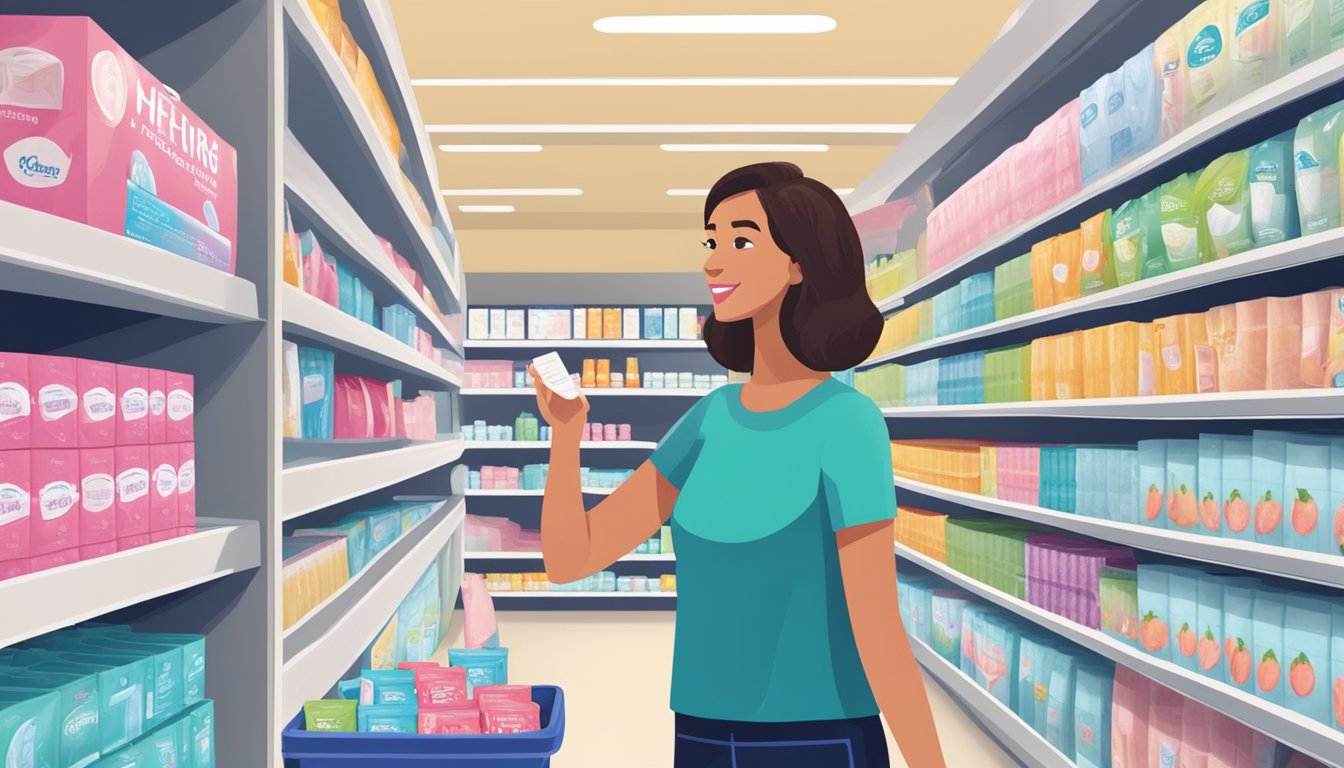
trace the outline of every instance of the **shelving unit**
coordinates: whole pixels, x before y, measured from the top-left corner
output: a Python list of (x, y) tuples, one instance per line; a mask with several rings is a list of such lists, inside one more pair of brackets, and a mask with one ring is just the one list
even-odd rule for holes
[[(544, 490), (506, 489), (467, 489), (465, 495), (469, 496), (484, 497), (544, 497)], [(586, 495), (610, 495), (615, 489), (595, 488), (585, 488), (581, 491)]]
[(1344, 589), (1344, 557), (1303, 551), (1257, 543), (1135, 525), (1079, 515), (947, 489), (897, 476), (894, 481), (898, 492), (907, 491), (951, 503), (967, 509), (1010, 517), (1136, 548), (1209, 563), (1230, 566), (1241, 570), (1294, 579)]
[[(550, 441), (466, 441), (466, 450), (541, 450), (550, 448)], [(651, 450), (657, 447), (658, 443), (647, 441), (583, 441), (580, 445), (583, 450), (595, 449), (620, 450)]]
[(464, 441), (459, 437), (427, 443), (417, 443), (404, 447), (367, 453), (355, 456), (288, 466), (283, 469), (282, 518), (287, 521), (338, 503), (403, 481), (457, 461), (462, 456)]
[(941, 563), (900, 544), (896, 544), (896, 555), (974, 594), (1085, 648), (1126, 666), (1155, 681), (1263, 732), (1286, 744), (1328, 763), (1344, 753), (1344, 734), (1284, 707), (1272, 704), (1251, 694), (1153, 657), (1134, 647), (1095, 630), (1080, 625), (975, 581)]
[(469, 339), (465, 343), (466, 348), (489, 349), (667, 349), (705, 349), (705, 343), (703, 339), (685, 340), (608, 339), (528, 340), (491, 340)]
[[(583, 388), (582, 393), (587, 397), (676, 397), (699, 398), (713, 390), (691, 389), (658, 389), (636, 388)], [(528, 388), (467, 388), (462, 390), (462, 394), (468, 396), (536, 396), (535, 390)]]
[(612, 598), (621, 599), (655, 598), (672, 599), (676, 598), (676, 593), (672, 592), (575, 592), (553, 591), (515, 592), (497, 592), (491, 592), (491, 597), (496, 599), (523, 598), (556, 599)]
[(1329, 419), (1344, 418), (1344, 390), (1317, 390), (1313, 389), (1224, 393), (1198, 395), (1110, 398), (961, 405), (888, 407), (881, 410), (889, 419), (906, 418), (1057, 417), (1064, 418), (1117, 419), (1224, 420)]
[(910, 644), (916, 660), (926, 673), (938, 681), (942, 687), (976, 717), (980, 725), (990, 732), (1021, 764), (1030, 768), (1074, 768), (1074, 761), (1063, 754), (1039, 734), (1017, 717), (1014, 713), (927, 645), (912, 637)]
[[(463, 556), (468, 560), (534, 560), (538, 561), (542, 560), (542, 553), (538, 552), (476, 552), (466, 551)], [(675, 554), (631, 554), (621, 558), (618, 562), (675, 562)]]

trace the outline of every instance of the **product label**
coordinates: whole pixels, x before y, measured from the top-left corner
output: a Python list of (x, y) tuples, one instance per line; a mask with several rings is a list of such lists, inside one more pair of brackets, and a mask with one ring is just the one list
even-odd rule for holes
[(77, 490), (73, 484), (63, 481), (58, 481), (46, 485), (39, 492), (39, 508), (42, 519), (48, 521), (57, 519), (63, 516), (74, 507), (79, 497)]
[(1152, 353), (1142, 352), (1139, 355), (1139, 396), (1146, 396), (1154, 394), (1155, 371)]
[(1196, 345), (1195, 350), (1197, 377), (1197, 391), (1201, 393), (1217, 391), (1216, 375), (1216, 351), (1212, 346), (1202, 345)]
[(44, 137), (34, 136), (20, 140), (4, 151), (5, 164), (12, 178), (21, 185), (32, 188), (49, 188), (62, 185), (67, 178), (72, 159), (62, 151), (58, 145)]
[(1040, 683), (1034, 685), (1034, 694), (1037, 701), (1044, 703), (1047, 699), (1048, 690), (1045, 684)]
[(195, 479), (195, 465), (194, 460), (188, 460), (179, 467), (177, 473), (178, 490), (179, 494), (186, 494), (194, 491)]
[(1083, 269), (1088, 272), (1095, 272), (1101, 266), (1101, 255), (1099, 251), (1090, 249), (1083, 252), (1081, 261)]
[(0, 483), (0, 525), (5, 525), (29, 516), (31, 509), (31, 498), (25, 490), (13, 484), (7, 483)]
[(178, 491), (178, 481), (176, 468), (171, 465), (166, 464), (162, 464), (154, 469), (155, 485), (158, 495), (162, 498), (168, 498)]
[(1175, 768), (1177, 753), (1174, 747), (1167, 743), (1163, 742), (1159, 747), (1159, 754), (1160, 768)]
[(1118, 112), (1124, 105), (1124, 98), (1123, 91), (1117, 91), (1110, 95), (1107, 103), (1108, 115), (1112, 115)]
[(0, 382), (0, 423), (12, 419), (26, 417), (30, 412), (30, 398), (28, 390), (16, 382)]
[(181, 389), (174, 389), (167, 396), (167, 412), (169, 420), (177, 422), (185, 420), (193, 414), (194, 406), (194, 399), (192, 395)]
[(1161, 350), (1161, 356), (1164, 364), (1168, 370), (1174, 371), (1179, 369), (1182, 364), (1182, 358), (1179, 346), (1174, 345), (1165, 347)]
[(1085, 106), (1080, 113), (1080, 123), (1082, 128), (1087, 128), (1096, 120), (1099, 114), (1099, 108), (1097, 104), (1093, 103)]
[(39, 390), (38, 399), (39, 413), (44, 422), (57, 421), (76, 411), (77, 406), (77, 397), (75, 392), (68, 387), (58, 384), (50, 384)]
[(127, 390), (122, 394), (121, 401), (122, 416), (125, 421), (136, 421), (147, 417), (150, 409), (148, 392), (142, 388), (132, 388)]
[(149, 393), (149, 408), (150, 414), (156, 417), (164, 415), (166, 408), (166, 394), (161, 390), (155, 390)]
[(1235, 33), (1238, 37), (1255, 24), (1268, 18), (1269, 12), (1269, 0), (1258, 0), (1244, 7), (1237, 18)]
[(72, 739), (80, 737), (84, 731), (98, 726), (99, 720), (99, 713), (95, 708), (86, 709), (81, 707), (70, 714), (64, 721), (62, 725), (62, 732), (68, 738)]
[(81, 491), (84, 509), (89, 512), (96, 513), (104, 511), (111, 507), (115, 499), (115, 480), (110, 474), (102, 473), (87, 475), (81, 482)]
[(118, 498), (121, 503), (129, 503), (146, 496), (149, 489), (149, 474), (146, 469), (137, 467), (129, 469), (119, 474), (116, 478)]
[(1279, 180), (1279, 164), (1272, 162), (1261, 162), (1255, 166), (1253, 173), (1256, 181), (1273, 183)]
[(303, 377), (302, 390), (303, 402), (305, 405), (320, 401), (325, 395), (326, 384), (324, 375), (318, 374), (310, 374)]
[(1204, 66), (1215, 60), (1222, 51), (1223, 45), (1221, 31), (1217, 25), (1208, 25), (1194, 35), (1188, 48), (1187, 65), (1192, 69)]
[(113, 418), (116, 413), (116, 399), (114, 394), (109, 390), (103, 387), (95, 387), (85, 392), (82, 399), (85, 417), (92, 422), (101, 422)]
[(1082, 723), (1079, 728), (1079, 738), (1085, 743), (1089, 745), (1095, 745), (1095, 731), (1090, 727)]
[(1069, 276), (1067, 265), (1063, 264), (1057, 264), (1052, 267), (1051, 273), (1056, 282), (1062, 283), (1066, 282)]
[(1296, 170), (1302, 171), (1319, 168), (1319, 163), (1310, 152), (1304, 150), (1300, 150), (1296, 152), (1294, 157)]

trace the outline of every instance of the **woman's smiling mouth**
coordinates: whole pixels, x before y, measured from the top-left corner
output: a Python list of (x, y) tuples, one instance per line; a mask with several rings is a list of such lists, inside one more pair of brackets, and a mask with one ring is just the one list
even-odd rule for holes
[(709, 284), (708, 286), (715, 304), (720, 303), (728, 298), (741, 284)]

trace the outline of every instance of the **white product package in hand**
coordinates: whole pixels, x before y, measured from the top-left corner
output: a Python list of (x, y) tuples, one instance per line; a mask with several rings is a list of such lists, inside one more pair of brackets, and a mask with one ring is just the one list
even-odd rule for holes
[(482, 575), (467, 573), (464, 577), (461, 589), (462, 593), (464, 618), (464, 647), (468, 649), (491, 648), (499, 648), (499, 637), (497, 621), (492, 599), (486, 586)]
[(577, 398), (579, 394), (571, 376), (567, 370), (557, 352), (554, 351), (533, 359), (533, 365), (544, 383), (554, 392), (563, 398), (571, 400)]

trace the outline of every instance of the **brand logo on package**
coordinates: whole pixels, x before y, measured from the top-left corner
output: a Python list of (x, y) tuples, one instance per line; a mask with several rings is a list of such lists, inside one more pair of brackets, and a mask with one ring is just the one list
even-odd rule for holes
[(81, 489), (84, 510), (93, 513), (103, 512), (112, 506), (115, 498), (115, 482), (113, 477), (106, 473), (90, 474), (82, 480)]
[(202, 126), (195, 125), (174, 94), (153, 85), (146, 92), (143, 82), (136, 80), (136, 115), (144, 122), (149, 124), (159, 133), (212, 173), (217, 173), (219, 169), (219, 142)]
[(12, 484), (0, 484), (0, 525), (7, 524), (27, 517), (30, 513), (30, 496), (21, 488)]
[(1237, 19), (1236, 34), (1239, 37), (1252, 26), (1268, 17), (1269, 13), (1269, 0), (1259, 0), (1243, 8)]
[(90, 421), (99, 422), (107, 420), (114, 417), (116, 412), (116, 399), (114, 393), (103, 387), (96, 387), (85, 392), (83, 398), (83, 406), (86, 416)]
[(182, 464), (177, 473), (178, 490), (180, 494), (185, 494), (190, 492), (194, 489), (195, 475), (195, 465), (194, 460), (188, 460)]
[(1124, 105), (1124, 97), (1123, 92), (1116, 92), (1109, 97), (1108, 102), (1108, 115), (1114, 114), (1120, 110)]
[(1189, 68), (1196, 68), (1201, 67), (1215, 60), (1222, 51), (1223, 43), (1221, 32), (1217, 25), (1208, 25), (1194, 36), (1189, 47), (1187, 61)]
[(0, 423), (11, 419), (26, 417), (30, 412), (30, 397), (27, 389), (16, 382), (0, 382)]
[(149, 396), (149, 409), (151, 414), (157, 417), (164, 414), (166, 407), (166, 397), (164, 392), (160, 390), (153, 390)]
[(66, 737), (75, 737), (85, 730), (97, 725), (99, 721), (99, 713), (95, 711), (84, 711), (80, 710), (70, 715), (65, 721), (63, 725), (63, 732)]
[(40, 415), (44, 421), (49, 422), (56, 421), (74, 412), (77, 407), (77, 397), (75, 392), (68, 387), (58, 384), (52, 384), (44, 387), (38, 392), (38, 403)]
[(167, 403), (168, 418), (173, 421), (181, 421), (191, 416), (194, 409), (194, 400), (192, 395), (181, 389), (174, 389), (168, 394)]
[(24, 186), (32, 188), (48, 188), (62, 185), (67, 177), (72, 158), (66, 155), (57, 144), (44, 137), (35, 136), (20, 140), (4, 151), (5, 164), (14, 180)]
[(1309, 152), (1302, 150), (1295, 153), (1295, 166), (1297, 170), (1301, 171), (1319, 168), (1319, 163)]
[(119, 474), (116, 479), (119, 502), (127, 503), (137, 500), (147, 495), (149, 486), (149, 475), (147, 470), (143, 468), (131, 468)]
[(1099, 108), (1097, 104), (1092, 103), (1083, 108), (1080, 114), (1080, 121), (1081, 127), (1085, 128), (1095, 121), (1099, 113)]
[(150, 407), (149, 402), (149, 396), (146, 390), (142, 388), (131, 388), (123, 393), (121, 399), (122, 418), (127, 421), (136, 421), (144, 418), (148, 415)]
[(178, 488), (178, 479), (175, 467), (167, 464), (162, 464), (155, 469), (156, 489), (161, 498), (168, 498), (174, 494)]
[(58, 481), (45, 485), (39, 492), (39, 504), (42, 520), (52, 520), (60, 518), (72, 509), (78, 500), (79, 496), (74, 484), (63, 481)]

